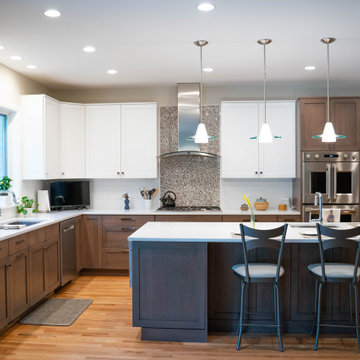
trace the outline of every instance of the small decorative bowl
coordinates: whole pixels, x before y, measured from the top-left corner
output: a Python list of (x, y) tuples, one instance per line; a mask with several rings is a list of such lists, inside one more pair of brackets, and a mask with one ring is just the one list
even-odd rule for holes
[(243, 211), (245, 211), (249, 209), (248, 205), (246, 203), (242, 203), (244, 204), (241, 204), (240, 209)]
[(268, 208), (269, 204), (266, 200), (261, 197), (259, 198), (261, 199), (257, 199), (254, 203), (254, 206), (256, 210), (260, 210), (261, 211), (266, 210)]

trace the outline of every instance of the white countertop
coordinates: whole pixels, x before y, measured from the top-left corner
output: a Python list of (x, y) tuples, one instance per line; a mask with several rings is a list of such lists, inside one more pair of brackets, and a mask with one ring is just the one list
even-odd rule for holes
[[(168, 241), (181, 242), (221, 242), (236, 243), (241, 241), (241, 237), (237, 235), (240, 231), (239, 222), (149, 222), (129, 236), (128, 241), (149, 241), (164, 242)], [(291, 223), (288, 227), (286, 239), (286, 243), (316, 243), (317, 240), (315, 224), (303, 223)], [(276, 222), (265, 222), (261, 223), (256, 223), (256, 228), (261, 229), (269, 229), (281, 226), (284, 223)], [(335, 225), (343, 229), (351, 228), (351, 223), (331, 223), (331, 225)], [(311, 228), (297, 228), (298, 225), (307, 226)], [(253, 226), (249, 223), (244, 224), (248, 226)]]

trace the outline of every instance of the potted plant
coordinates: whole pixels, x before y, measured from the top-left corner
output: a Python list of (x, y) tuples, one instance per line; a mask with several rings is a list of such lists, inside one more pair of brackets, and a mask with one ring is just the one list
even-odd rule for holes
[[(24, 216), (28, 214), (28, 210), (26, 209), (32, 209), (32, 213), (37, 213), (38, 211), (38, 206), (39, 204), (35, 202), (35, 200), (28, 197), (29, 196), (24, 196), (20, 199), (22, 200), (18, 203), (17, 204), (17, 213), (19, 214), (23, 214)], [(33, 208), (34, 204), (36, 206)]]
[(7, 176), (3, 176), (3, 177), (0, 181), (0, 207), (4, 207), (12, 205), (11, 204), (11, 198), (9, 195), (9, 189), (10, 189), (12, 185), (11, 186), (12, 179)]

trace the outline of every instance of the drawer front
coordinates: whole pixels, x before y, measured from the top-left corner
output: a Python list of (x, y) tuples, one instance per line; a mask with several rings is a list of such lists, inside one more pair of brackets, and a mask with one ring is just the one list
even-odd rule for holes
[(25, 235), (20, 235), (13, 238), (9, 239), (9, 255), (11, 255), (23, 250), (27, 249), (29, 244), (29, 234), (23, 234)]
[(9, 243), (7, 239), (6, 240), (0, 241), (0, 259), (2, 259), (8, 256), (9, 254)]
[(49, 239), (55, 237), (59, 235), (59, 223), (58, 223), (51, 225), (47, 227), (46, 228), (46, 239)]
[[(223, 221), (226, 222), (250, 222), (250, 215), (224, 215), (223, 217)], [(278, 220), (276, 215), (255, 215), (255, 222), (277, 222)]]
[(155, 217), (155, 221), (176, 222), (222, 222), (222, 216), (220, 215), (194, 215), (188, 214), (190, 215), (156, 215)]
[(128, 236), (129, 236), (140, 227), (138, 226), (132, 226), (112, 227), (104, 226), (103, 229), (103, 248), (118, 248), (127, 249), (128, 247)]
[(301, 215), (279, 215), (278, 217), (278, 221), (281, 222), (301, 222)]
[(36, 230), (29, 233), (29, 245), (30, 247), (42, 242), (44, 242), (46, 239), (46, 232), (45, 228), (41, 228), (43, 229)]
[(129, 254), (128, 250), (108, 249), (104, 249), (103, 252), (103, 268), (105, 269), (128, 270), (129, 268)]
[(149, 221), (154, 221), (154, 216), (144, 216), (146, 215), (140, 216), (115, 215), (113, 216), (103, 216), (103, 225), (106, 226), (116, 227), (119, 226), (127, 226), (142, 225)]

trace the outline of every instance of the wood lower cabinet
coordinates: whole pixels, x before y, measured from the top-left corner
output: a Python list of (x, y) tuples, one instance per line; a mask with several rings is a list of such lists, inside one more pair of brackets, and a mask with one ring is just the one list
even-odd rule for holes
[(83, 232), (81, 242), (81, 263), (83, 268), (88, 269), (101, 269), (102, 267), (102, 216), (89, 216), (87, 215), (83, 217)]
[(59, 235), (48, 240), (44, 244), (44, 262), (45, 284), (45, 291), (47, 295), (52, 291), (56, 289), (60, 284), (60, 261), (59, 263), (60, 258)]
[(82, 227), (82, 217), (78, 217), (75, 219), (76, 239), (76, 258), (77, 268), (77, 272), (80, 272), (83, 267), (82, 265), (81, 250), (81, 241), (83, 232)]
[(301, 222), (302, 220), (302, 219), (301, 215), (278, 215), (277, 217), (277, 221), (280, 222), (286, 222), (284, 223), (293, 222)]
[(222, 216), (220, 215), (192, 215), (188, 214), (190, 215), (155, 215), (155, 221), (177, 222), (221, 222), (222, 220)]
[(35, 304), (37, 302), (45, 296), (45, 270), (44, 245), (45, 244), (41, 243), (34, 246), (29, 249), (29, 266), (30, 302), (31, 304)]
[(9, 290), (10, 292), (9, 285), (9, 261), (7, 257), (6, 259), (0, 260), (0, 329), (6, 326), (10, 321), (10, 297)]
[[(250, 222), (250, 215), (225, 215), (221, 218), (223, 222)], [(255, 222), (277, 222), (278, 220), (276, 215), (255, 215)]]
[(21, 251), (16, 254), (9, 257), (9, 286), (10, 304), (11, 302), (10, 311), (10, 322), (28, 309), (30, 305), (29, 286), (29, 258), (28, 249), (25, 250)]

